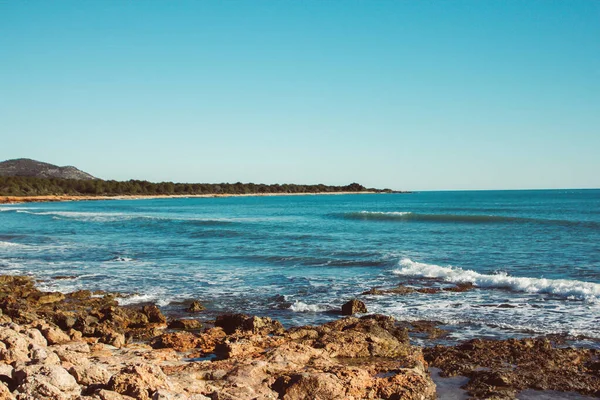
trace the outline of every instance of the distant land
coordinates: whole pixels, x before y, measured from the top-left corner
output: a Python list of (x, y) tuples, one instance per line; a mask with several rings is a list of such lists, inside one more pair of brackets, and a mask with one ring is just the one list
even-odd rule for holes
[(17, 176), (41, 178), (55, 178), (62, 179), (85, 180), (92, 180), (97, 178), (72, 166), (64, 166), (62, 167), (47, 163), (25, 158), (18, 159), (8, 160), (0, 163), (0, 176)]
[(0, 162), (0, 197), (0, 203), (44, 201), (87, 200), (118, 197), (122, 198), (169, 197), (207, 197), (212, 196), (308, 194), (380, 193), (399, 193), (388, 189), (367, 188), (355, 182), (345, 186), (285, 184), (225, 183), (214, 184), (206, 183), (181, 183), (165, 182), (155, 183), (139, 180), (120, 181), (99, 179), (72, 166), (63, 167), (25, 158)]

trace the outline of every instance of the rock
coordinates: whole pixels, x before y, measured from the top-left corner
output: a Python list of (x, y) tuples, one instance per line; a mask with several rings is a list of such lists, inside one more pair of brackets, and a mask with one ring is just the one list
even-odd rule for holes
[(60, 358), (53, 352), (45, 347), (42, 347), (35, 344), (31, 344), (30, 353), (31, 362), (37, 364), (56, 365), (60, 365)]
[(103, 389), (97, 392), (96, 395), (100, 400), (135, 400), (133, 397), (127, 396), (122, 395), (116, 392)]
[(71, 338), (66, 333), (59, 329), (47, 325), (45, 326), (41, 325), (37, 327), (50, 345), (67, 343), (71, 341)]
[(191, 313), (195, 313), (200, 312), (205, 310), (205, 307), (198, 301), (193, 301), (190, 305), (186, 310), (187, 312)]
[(541, 338), (537, 339), (484, 340), (474, 339), (456, 346), (437, 346), (424, 349), (425, 358), (433, 366), (441, 369), (444, 375), (449, 376), (461, 375), (471, 377), (465, 388), (475, 398), (512, 398), (519, 392), (527, 389), (575, 392), (588, 396), (597, 396), (600, 392), (600, 380), (597, 373), (588, 367), (597, 360), (598, 351), (591, 349), (556, 347), (548, 340)]
[(177, 351), (186, 351), (195, 348), (201, 344), (201, 339), (197, 336), (189, 332), (176, 332), (174, 333), (167, 333), (154, 338), (150, 342), (151, 346), (156, 349), (167, 348), (171, 348)]
[(354, 299), (353, 299), (345, 303), (342, 307), (342, 314), (345, 315), (353, 315), (357, 313), (367, 313), (367, 309), (365, 304), (361, 301)]
[(55, 365), (31, 365), (15, 371), (14, 375), (18, 385), (15, 391), (21, 394), (16, 397), (20, 398), (49, 399), (73, 399), (80, 395), (81, 390), (74, 378), (62, 367)]
[(200, 321), (191, 319), (177, 319), (179, 320), (174, 320), (169, 323), (168, 328), (170, 329), (193, 330), (197, 330), (201, 328), (202, 328), (202, 323)]
[(456, 292), (465, 292), (471, 290), (475, 288), (474, 284), (470, 282), (464, 282), (462, 283), (458, 283), (456, 286), (442, 289), (445, 291)]
[[(0, 327), (0, 360), (8, 364), (15, 362), (24, 362), (29, 361), (29, 345), (32, 340), (20, 334), (15, 330), (8, 327)], [(12, 324), (15, 329), (19, 329), (17, 325)]]
[(162, 388), (169, 389), (166, 376), (158, 366), (146, 364), (137, 364), (127, 366), (111, 377), (107, 385), (107, 388), (120, 394), (130, 396), (140, 400), (150, 400), (156, 391)]
[(224, 314), (217, 316), (215, 322), (215, 326), (220, 327), (224, 330), (226, 334), (233, 334), (237, 330), (242, 330), (243, 328), (244, 321), (250, 317), (244, 314)]
[(244, 331), (251, 332), (255, 334), (261, 333), (262, 334), (279, 333), (283, 332), (284, 329), (280, 322), (267, 317), (259, 317), (253, 316), (251, 317), (244, 314), (225, 314), (217, 317), (215, 324), (216, 327), (220, 327), (224, 330), (226, 334), (232, 334), (237, 331), (244, 332)]
[(45, 304), (56, 303), (61, 301), (65, 299), (65, 295), (59, 292), (36, 292), (29, 297), (29, 299), (41, 305)]
[(284, 391), (282, 398), (285, 400), (325, 399), (330, 400), (341, 399), (346, 399), (346, 392), (343, 385), (337, 377), (330, 373), (317, 373), (313, 374), (303, 374), (289, 377), (290, 385)]
[(160, 310), (156, 305), (148, 305), (150, 306), (145, 306), (142, 308), (142, 312), (148, 317), (149, 322), (154, 323), (158, 323), (163, 324), (167, 322), (167, 320)]
[(37, 345), (42, 347), (46, 347), (48, 345), (47, 341), (40, 331), (37, 329), (26, 329), (25, 334), (30, 338), (33, 343)]
[(107, 369), (97, 364), (90, 364), (83, 366), (74, 366), (69, 369), (69, 373), (75, 378), (78, 384), (86, 386), (97, 384), (100, 385), (106, 385), (110, 379), (111, 375), (107, 370)]
[(6, 385), (1, 382), (0, 383), (0, 400), (15, 400), (15, 398)]

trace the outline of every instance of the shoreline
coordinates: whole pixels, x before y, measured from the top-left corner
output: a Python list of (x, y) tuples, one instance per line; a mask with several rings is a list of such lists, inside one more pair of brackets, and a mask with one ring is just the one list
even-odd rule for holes
[(412, 192), (394, 192), (390, 193), (386, 192), (363, 191), (359, 192), (326, 192), (304, 193), (262, 193), (240, 194), (214, 194), (158, 195), (128, 195), (106, 196), (51, 195), (33, 196), (0, 196), (0, 204), (18, 204), (44, 202), (58, 202), (81, 201), (108, 200), (132, 200), (155, 199), (203, 198), (217, 198), (240, 197), (263, 197), (286, 196), (308, 196), (331, 195), (344, 195), (355, 194), (359, 195), (370, 194), (391, 194), (396, 193), (407, 194)]
[[(541, 338), (498, 340), (475, 339), (453, 346), (420, 347), (410, 343), (409, 337), (417, 332), (440, 333), (433, 322), (407, 323), (382, 315), (345, 316), (322, 325), (285, 328), (275, 319), (240, 314), (220, 314), (208, 322), (202, 319), (203, 307), (199, 300), (184, 304), (174, 319), (155, 305), (120, 306), (117, 301), (120, 294), (83, 290), (67, 293), (41, 291), (32, 277), (0, 275), (0, 399), (7, 399), (128, 400), (133, 399), (299, 399), (430, 399), (449, 393), (480, 399), (514, 399), (523, 391), (558, 391), (590, 396), (600, 396), (600, 350), (564, 347), (559, 338)], [(344, 314), (367, 311), (359, 306)]]

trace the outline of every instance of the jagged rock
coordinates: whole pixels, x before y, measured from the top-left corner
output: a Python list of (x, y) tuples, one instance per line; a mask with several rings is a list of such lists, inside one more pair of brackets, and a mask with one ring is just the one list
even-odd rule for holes
[(37, 292), (30, 295), (29, 299), (41, 305), (59, 302), (65, 299), (65, 294), (58, 292)]
[(474, 284), (470, 282), (461, 282), (463, 283), (459, 283), (453, 287), (446, 288), (442, 289), (445, 291), (456, 292), (465, 292), (471, 290), (475, 288)]
[(160, 336), (154, 338), (150, 341), (150, 345), (155, 349), (166, 348), (171, 348), (177, 351), (185, 351), (196, 348), (201, 342), (200, 338), (192, 333), (188, 332), (177, 332), (173, 333), (167, 333)]
[(0, 327), (0, 360), (8, 364), (15, 362), (24, 362), (29, 361), (29, 344), (31, 343), (31, 339), (29, 339), (25, 336), (18, 333), (17, 331), (19, 328), (16, 324), (11, 324), (14, 329), (7, 327)]
[(215, 322), (215, 326), (220, 327), (224, 330), (226, 334), (232, 334), (237, 331), (248, 331), (255, 334), (259, 333), (266, 334), (283, 332), (283, 327), (280, 322), (267, 317), (262, 317), (250, 316), (243, 314), (225, 314), (217, 317)]
[(154, 323), (158, 323), (163, 324), (167, 322), (167, 320), (158, 307), (154, 305), (149, 305), (151, 306), (145, 306), (142, 308), (142, 312), (148, 317), (149, 322)]
[(6, 385), (1, 382), (0, 383), (0, 400), (15, 400), (15, 398)]
[(107, 387), (111, 390), (121, 394), (130, 396), (140, 400), (150, 400), (156, 391), (162, 388), (167, 389), (169, 385), (166, 376), (158, 366), (146, 364), (138, 364), (124, 367), (121, 371), (111, 377)]
[(177, 319), (179, 320), (174, 320), (169, 323), (168, 328), (171, 329), (192, 330), (196, 330), (202, 328), (202, 324), (200, 321), (191, 319)]
[(41, 325), (37, 327), (50, 345), (67, 343), (71, 341), (71, 338), (66, 333), (59, 329), (51, 326), (46, 325), (46, 326)]
[(205, 307), (198, 301), (193, 301), (186, 310), (187, 312), (191, 313), (195, 313), (200, 312), (205, 310)]
[(74, 366), (69, 369), (69, 373), (73, 376), (80, 385), (88, 386), (93, 384), (106, 385), (110, 379), (111, 375), (106, 368), (96, 364), (89, 364), (84, 366)]
[(53, 352), (45, 347), (40, 346), (33, 343), (30, 347), (30, 354), (31, 362), (37, 364), (56, 365), (60, 364), (60, 358)]
[(341, 382), (335, 375), (328, 373), (317, 373), (313, 374), (307, 374), (297, 375), (290, 377), (291, 384), (285, 390), (283, 396), (283, 400), (327, 399), (330, 400), (341, 399), (346, 399), (346, 393)]
[(101, 390), (100, 390), (96, 393), (95, 397), (101, 400), (135, 400), (133, 397), (122, 395), (116, 392), (103, 389)]
[(15, 371), (14, 376), (18, 385), (16, 389), (18, 399), (44, 399), (53, 400), (74, 399), (80, 395), (81, 389), (74, 378), (62, 367), (55, 365), (31, 365)]
[(367, 313), (367, 308), (365, 304), (361, 301), (354, 299), (352, 299), (343, 305), (341, 310), (343, 315), (353, 315), (357, 313)]

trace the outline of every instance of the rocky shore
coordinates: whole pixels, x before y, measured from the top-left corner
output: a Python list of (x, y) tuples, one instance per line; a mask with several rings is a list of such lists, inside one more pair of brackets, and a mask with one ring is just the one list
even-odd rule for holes
[[(461, 376), (468, 380), (464, 387), (473, 399), (514, 399), (525, 389), (565, 391), (600, 397), (600, 353), (596, 350), (563, 347), (546, 339), (532, 339), (497, 341), (476, 340), (450, 347), (439, 346), (424, 348), (411, 345), (408, 335), (414, 332), (441, 334), (435, 324), (426, 322), (405, 324), (383, 315), (349, 316), (318, 326), (308, 326), (285, 329), (280, 323), (269, 318), (235, 314), (220, 315), (208, 324), (195, 319), (204, 308), (197, 301), (185, 309), (189, 316), (183, 319), (168, 319), (157, 306), (124, 307), (118, 305), (118, 295), (104, 292), (79, 291), (67, 294), (39, 291), (30, 277), (0, 276), (0, 399), (87, 399), (92, 400), (143, 399), (409, 399), (436, 399), (437, 393), (429, 368), (440, 368), (442, 376)], [(358, 303), (352, 303), (344, 312), (364, 311)]]

